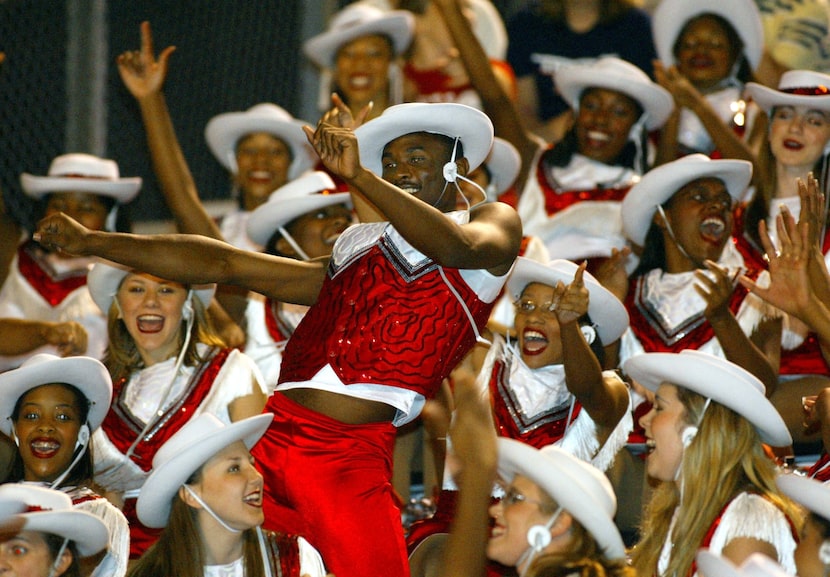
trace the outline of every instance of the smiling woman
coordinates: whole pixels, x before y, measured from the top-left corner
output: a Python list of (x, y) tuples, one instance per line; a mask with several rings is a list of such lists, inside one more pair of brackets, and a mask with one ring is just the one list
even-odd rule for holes
[(209, 410), (226, 423), (260, 413), (265, 401), (264, 389), (259, 371), (251, 360), (239, 350), (229, 350), (215, 334), (205, 314), (205, 305), (211, 298), (214, 287), (192, 287), (123, 268), (98, 263), (89, 275), (90, 290), (98, 306), (107, 313), (110, 343), (105, 362), (114, 379), (113, 407), (96, 433), (95, 473), (97, 482), (116, 498), (125, 502), (124, 511), (130, 521), (131, 557), (138, 557), (157, 536), (138, 522), (135, 516), (135, 498), (150, 468), (153, 457), (161, 443), (196, 415)]
[[(764, 268), (768, 266), (762, 242), (761, 223), (776, 249), (781, 246), (776, 220), (784, 207), (797, 221), (803, 210), (798, 190), (798, 181), (807, 182), (811, 172), (816, 178), (819, 191), (827, 192), (830, 157), (830, 75), (806, 70), (793, 70), (785, 73), (776, 89), (752, 83), (746, 89), (771, 118), (769, 132), (756, 160), (756, 193), (751, 201), (738, 207), (736, 211), (736, 247), (753, 267)], [(797, 442), (808, 440), (801, 424), (803, 413), (798, 399), (817, 394), (827, 383), (825, 377), (830, 374), (830, 366), (822, 357), (815, 333), (800, 322), (788, 318), (786, 339), (782, 344), (780, 394), (772, 399), (783, 413)], [(816, 217), (819, 223), (811, 240), (818, 246), (826, 263), (830, 258), (830, 229), (822, 225), (827, 219), (825, 204)], [(810, 259), (812, 275), (821, 259)]]
[(405, 51), (411, 42), (415, 24), (413, 15), (405, 10), (384, 11), (364, 3), (354, 3), (345, 7), (333, 17), (327, 30), (307, 40), (303, 47), (304, 54), (322, 70), (319, 105), (322, 111), (329, 109), (331, 92), (337, 92), (355, 115), (371, 102), (374, 106), (368, 118), (375, 118), (388, 107), (402, 102), (402, 88), (401, 73), (396, 59)]
[(766, 453), (763, 444), (776, 447), (789, 445), (792, 440), (783, 419), (765, 396), (763, 384), (748, 372), (724, 359), (688, 349), (680, 353), (649, 353), (632, 357), (622, 367), (632, 379), (654, 394), (654, 407), (641, 420), (650, 443), (646, 464), (648, 473), (658, 484), (644, 516), (642, 539), (634, 549), (633, 564), (639, 575), (697, 575), (694, 557), (698, 548), (706, 548), (739, 564), (754, 551), (776, 559), (790, 575), (795, 573), (794, 553), (801, 519), (797, 508), (775, 485), (776, 465)]
[(103, 520), (109, 532), (108, 553), (83, 564), (85, 569), (95, 569), (102, 574), (124, 576), (127, 566), (129, 533), (126, 518), (118, 509), (92, 489), (93, 466), (91, 433), (98, 429), (109, 407), (112, 393), (111, 380), (105, 368), (99, 361), (86, 357), (72, 357), (63, 359), (46, 354), (32, 356), (21, 368), (0, 374), (0, 406), (4, 407), (0, 417), (0, 431), (14, 439), (18, 451), (10, 481), (41, 485), (60, 490), (68, 495), (77, 509), (86, 511)]
[(244, 575), (248, 577), (261, 577), (275, 575), (320, 577), (326, 573), (318, 552), (302, 537), (263, 531), (260, 527), (264, 519), (262, 508), (263, 478), (254, 466), (248, 449), (263, 435), (273, 416), (270, 412), (227, 425), (208, 413), (203, 413), (184, 426), (161, 447), (153, 459), (153, 468), (142, 489), (137, 502), (138, 517), (149, 527), (166, 527), (161, 538), (131, 569), (130, 577), (154, 577), (160, 575), (176, 575), (182, 577), (202, 577), (206, 575)]
[[(632, 64), (615, 57), (605, 57), (583, 61), (558, 69), (555, 79), (556, 88), (574, 112), (574, 125), (560, 141), (547, 143), (525, 128), (515, 102), (500, 84), (458, 1), (454, 0), (436, 1), (474, 87), (481, 97), (484, 109), (493, 122), (497, 134), (515, 146), (521, 156), (521, 167), (516, 183), (517, 198), (505, 197), (504, 201), (517, 207), (525, 235), (539, 236), (544, 242), (551, 241), (550, 252), (556, 254), (552, 245), (557, 216), (580, 202), (607, 201), (617, 206), (632, 185), (649, 167), (648, 132), (660, 128), (672, 112), (673, 104), (670, 93), (650, 80), (644, 72)], [(621, 236), (617, 221), (605, 222), (604, 239)], [(581, 225), (574, 232), (587, 237), (586, 225)], [(610, 256), (609, 248), (602, 256)]]

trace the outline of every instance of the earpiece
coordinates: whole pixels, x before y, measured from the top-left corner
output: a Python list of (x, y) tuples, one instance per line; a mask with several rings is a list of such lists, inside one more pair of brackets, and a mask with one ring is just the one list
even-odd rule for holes
[(85, 423), (80, 427), (76, 443), (75, 448), (76, 449), (86, 446), (89, 440), (90, 436), (90, 431), (89, 426)]
[(594, 326), (590, 324), (584, 324), (579, 327), (587, 344), (592, 345), (597, 336), (596, 330)]
[(186, 300), (182, 308), (182, 318), (187, 322), (193, 318), (194, 312), (192, 303), (193, 293), (191, 289), (188, 293)]
[(550, 532), (551, 528), (559, 517), (563, 510), (560, 506), (556, 511), (544, 525), (535, 525), (530, 527), (527, 534), (527, 540), (534, 554), (540, 552), (550, 544), (552, 540)]
[(455, 162), (447, 162), (443, 168), (443, 175), (445, 180), (452, 183), (456, 182), (458, 175), (458, 170), (457, 166)]
[(550, 544), (551, 540), (550, 528), (544, 525), (534, 525), (528, 530), (527, 539), (530, 546), (536, 551), (541, 551)]
[(824, 540), (820, 546), (818, 553), (819, 559), (822, 564), (826, 566), (830, 565), (830, 540)]
[(17, 447), (19, 447), (20, 446), (20, 442), (15, 430), (14, 426), (12, 426), (11, 433), (11, 437)]
[(698, 429), (696, 426), (687, 426), (682, 432), (681, 437), (681, 441), (684, 448), (688, 447), (696, 436)]

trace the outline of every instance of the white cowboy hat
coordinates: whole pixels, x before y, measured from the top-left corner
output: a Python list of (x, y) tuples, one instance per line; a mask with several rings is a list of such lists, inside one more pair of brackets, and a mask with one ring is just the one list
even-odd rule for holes
[(247, 233), (250, 239), (260, 245), (265, 245), (278, 228), (307, 213), (335, 204), (346, 204), (351, 206), (351, 195), (346, 192), (335, 192), (336, 186), (328, 174), (321, 171), (313, 171), (305, 174), (281, 187), (272, 193), (267, 202), (256, 208), (251, 214), (247, 223)]
[(491, 149), (487, 157), (484, 162), (491, 176), (491, 184), (497, 196), (502, 194), (508, 190), (515, 182), (521, 167), (521, 159), (518, 150), (508, 141), (498, 137), (494, 137)]
[(509, 483), (517, 473), (528, 478), (537, 485), (586, 529), (595, 538), (608, 560), (625, 558), (625, 548), (619, 532), (613, 521), (617, 506), (616, 498), (610, 482), (599, 469), (555, 446), (548, 446), (541, 450), (512, 439), (498, 438), (498, 471), (501, 478)]
[(630, 241), (642, 247), (658, 206), (666, 202), (681, 188), (692, 181), (703, 178), (716, 178), (723, 181), (731, 197), (735, 200), (741, 199), (752, 177), (752, 163), (742, 160), (713, 160), (702, 154), (692, 154), (650, 170), (629, 191), (622, 202), (622, 212), (623, 232)]
[(473, 171), (485, 160), (491, 149), (493, 140), (493, 124), (483, 112), (466, 105), (454, 103), (406, 103), (389, 107), (378, 117), (364, 124), (355, 130), (359, 145), (361, 160), (364, 166), (379, 176), (382, 175), (382, 153), (387, 144), (402, 136), (413, 133), (424, 132), (443, 135), (452, 139), (458, 138), (463, 146), (463, 152), (469, 163), (469, 171)]
[[(602, 285), (588, 271), (583, 272), (583, 282), (589, 293), (589, 314), (604, 345), (609, 344), (619, 339), (629, 324), (628, 314), (622, 302)], [(524, 257), (518, 257), (507, 283), (507, 289), (514, 301), (518, 300), (526, 286), (531, 283), (538, 283), (554, 286), (560, 281), (567, 285), (572, 282), (578, 267), (574, 262), (561, 259), (552, 261), (546, 265)]]
[(265, 413), (251, 417), (226, 425), (211, 413), (202, 413), (192, 419), (164, 443), (153, 458), (153, 470), (142, 486), (136, 505), (137, 514), (142, 523), (149, 527), (158, 528), (164, 527), (168, 520), (172, 501), (176, 493), (192, 474), (217, 453), (234, 442), (243, 441), (249, 450), (265, 432), (273, 418), (273, 414)]
[(307, 123), (294, 117), (281, 107), (271, 103), (260, 103), (245, 111), (229, 112), (217, 115), (210, 119), (205, 128), (205, 137), (210, 149), (218, 161), (233, 174), (237, 174), (236, 148), (240, 138), (253, 133), (267, 133), (283, 141), (289, 148), (293, 157), (288, 174), (289, 179), (295, 178), (314, 166), (315, 157), (302, 128)]
[[(127, 267), (123, 267), (114, 263), (97, 262), (92, 268), (87, 277), (87, 285), (93, 300), (105, 315), (109, 314), (112, 303), (124, 278), (133, 271)], [(192, 293), (200, 299), (204, 307), (207, 308), (215, 293), (215, 284), (191, 286)]]
[(792, 70), (784, 73), (781, 77), (777, 90), (752, 82), (747, 83), (746, 88), (747, 92), (756, 103), (769, 115), (774, 106), (804, 106), (817, 110), (830, 111), (830, 75), (808, 70)]
[(21, 186), (26, 195), (39, 200), (49, 193), (79, 191), (112, 198), (122, 204), (131, 201), (139, 191), (143, 180), (139, 177), (120, 178), (118, 165), (115, 161), (81, 153), (71, 153), (56, 157), (51, 163), (47, 176), (36, 176), (23, 172), (20, 177)]
[(395, 57), (399, 56), (408, 48), (413, 36), (415, 24), (414, 16), (406, 10), (383, 11), (373, 6), (358, 2), (346, 6), (333, 17), (326, 31), (307, 40), (303, 45), (303, 51), (308, 58), (321, 68), (333, 68), (338, 50), (345, 44), (361, 37), (373, 35), (387, 36), (390, 40)]
[(764, 42), (762, 21), (758, 8), (753, 0), (662, 0), (657, 6), (653, 14), (652, 25), (655, 46), (659, 59), (668, 66), (676, 64), (673, 48), (681, 31), (688, 21), (703, 14), (715, 14), (729, 22), (743, 42), (744, 46), (743, 52), (753, 70), (757, 69), (760, 64)]
[(27, 507), (26, 503), (21, 500), (14, 495), (10, 495), (5, 491), (3, 489), (3, 485), (0, 485), (0, 528), (4, 527), (9, 522), (13, 516), (15, 516), (26, 511)]
[(0, 414), (0, 432), (10, 436), (13, 428), (12, 415), (15, 406), (20, 398), (29, 391), (42, 385), (60, 383), (70, 384), (80, 390), (89, 403), (87, 422), (91, 433), (99, 427), (109, 410), (112, 397), (112, 383), (110, 375), (105, 366), (97, 359), (82, 356), (62, 358), (51, 354), (42, 353), (34, 355), (25, 361), (20, 367), (0, 374)]
[(690, 390), (728, 408), (748, 420), (758, 432), (763, 442), (776, 447), (792, 445), (792, 437), (780, 414), (765, 396), (765, 387), (758, 378), (737, 365), (719, 357), (689, 349), (676, 353), (646, 353), (630, 357), (623, 365), (624, 372), (649, 390), (656, 391), (661, 384), (666, 383)]
[(816, 515), (830, 522), (830, 486), (815, 479), (793, 474), (780, 474), (776, 479), (776, 483), (783, 493)]
[(636, 101), (646, 113), (645, 128), (650, 131), (659, 128), (666, 122), (674, 107), (674, 100), (668, 91), (651, 80), (648, 75), (635, 65), (615, 57), (607, 56), (593, 60), (565, 65), (558, 69), (555, 78), (556, 89), (574, 110), (578, 110), (580, 97), (586, 88), (602, 88), (623, 93)]
[(25, 484), (8, 483), (0, 486), (0, 500), (7, 502), (16, 502), (22, 504), (26, 511), (18, 515), (25, 520), (22, 530), (56, 535), (73, 542), (80, 557), (88, 557), (104, 549), (109, 541), (109, 532), (103, 521), (98, 517), (88, 512), (75, 509), (69, 496), (61, 491)]
[(731, 561), (721, 555), (714, 553), (707, 549), (700, 549), (696, 555), (696, 560), (698, 572), (703, 577), (789, 577), (789, 575), (776, 561), (761, 553), (753, 553), (739, 566), (735, 566)]

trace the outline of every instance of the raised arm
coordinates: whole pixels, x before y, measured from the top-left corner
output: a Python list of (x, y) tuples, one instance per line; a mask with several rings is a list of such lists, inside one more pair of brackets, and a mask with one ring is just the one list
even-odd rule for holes
[(704, 313), (710, 323), (727, 359), (752, 373), (765, 384), (767, 398), (773, 394), (778, 384), (778, 372), (780, 360), (780, 346), (782, 326), (780, 318), (765, 319), (760, 322), (750, 337), (745, 334), (737, 319), (729, 308), (729, 301), (738, 280), (736, 276), (732, 275), (712, 261), (707, 260), (705, 264), (710, 272), (714, 274), (715, 280), (710, 279), (700, 271), (696, 272), (697, 283), (695, 288), (707, 303)]
[(494, 275), (501, 275), (508, 272), (518, 253), (521, 237), (521, 224), (518, 216), (512, 208), (502, 203), (489, 203), (478, 207), (470, 213), (470, 223), (461, 225), (451, 221), (439, 210), (372, 173), (360, 164), (357, 140), (352, 130), (321, 122), (314, 131), (310, 126), (303, 127), (309, 140), (328, 169), (338, 175), (380, 211), (413, 247), (444, 266), (461, 269), (486, 269)]
[(455, 516), (452, 522), (444, 553), (442, 577), (465, 577), (484, 574), (486, 562), (485, 550), (489, 535), (489, 510), (490, 496), (496, 478), (497, 458), (497, 439), (488, 401), (480, 393), (472, 380), (456, 384), (455, 397), (456, 411), (453, 425), (450, 431), (455, 459), (461, 466), (459, 485), (459, 498)]
[[(678, 115), (681, 108), (687, 108), (697, 116), (710, 136), (716, 148), (724, 158), (733, 158), (746, 160), (755, 164), (757, 160), (749, 147), (731, 128), (724, 123), (706, 99), (675, 66), (666, 67), (658, 59), (654, 63), (655, 80), (671, 93), (675, 102), (675, 110)], [(677, 151), (677, 136), (676, 129), (672, 128), (673, 134), (664, 130), (661, 140), (661, 147), (668, 146)], [(660, 159), (664, 163), (675, 159), (664, 157), (665, 149)], [(675, 137), (673, 142), (667, 137), (671, 134)]]
[(605, 380), (599, 361), (582, 333), (578, 320), (588, 312), (589, 292), (584, 284), (583, 276), (587, 262), (583, 262), (576, 271), (573, 282), (567, 286), (560, 282), (554, 291), (554, 300), (558, 303), (555, 311), (560, 327), (563, 361), (568, 389), (579, 400), (594, 422), (601, 427), (611, 430), (618, 424), (628, 407), (628, 390), (621, 380)]
[(493, 122), (496, 134), (513, 144), (520, 153), (522, 164), (515, 186), (517, 191), (522, 191), (531, 170), (532, 163), (542, 143), (539, 138), (526, 131), (515, 103), (496, 76), (485, 52), (475, 35), (467, 18), (463, 13), (461, 0), (432, 0), (439, 9), (456, 46), (472, 83), (481, 98), (485, 111)]
[(154, 53), (152, 34), (149, 22), (141, 23), (141, 48), (137, 51), (127, 51), (118, 56), (117, 61), (119, 73), (124, 84), (139, 104), (154, 169), (166, 202), (172, 213), (181, 232), (202, 235), (224, 241), (216, 224), (206, 211), (199, 197), (197, 188), (178, 141), (162, 89), (167, 75), (169, 59), (176, 47), (170, 46), (164, 49), (157, 58)]
[[(810, 209), (808, 206), (797, 224), (785, 206), (776, 221), (780, 250), (776, 250), (767, 232), (766, 225), (762, 220), (759, 224), (760, 237), (769, 262), (770, 284), (767, 288), (761, 287), (747, 277), (740, 277), (741, 284), (774, 306), (805, 323), (809, 328), (817, 334), (825, 359), (830, 355), (830, 303), (824, 295), (830, 290), (830, 284), (824, 276), (817, 274), (815, 279), (810, 274), (810, 268), (820, 266), (815, 261), (816, 243), (812, 241)], [(806, 205), (802, 205), (803, 212)], [(823, 257), (821, 263), (823, 269)]]
[(63, 214), (46, 217), (39, 224), (33, 238), (48, 248), (59, 248), (72, 255), (93, 255), (167, 279), (187, 284), (219, 283), (239, 286), (265, 295), (279, 301), (310, 305), (315, 302), (325, 275), (325, 264), (319, 261), (305, 262), (237, 249), (226, 243), (198, 235), (141, 235), (92, 231)]

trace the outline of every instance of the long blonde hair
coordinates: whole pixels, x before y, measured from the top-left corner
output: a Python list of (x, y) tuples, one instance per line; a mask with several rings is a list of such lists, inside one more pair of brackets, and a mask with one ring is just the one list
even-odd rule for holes
[[(135, 371), (144, 367), (144, 363), (133, 338), (130, 334), (124, 322), (119, 316), (119, 310), (114, 297), (108, 313), (108, 328), (109, 344), (103, 361), (108, 370), (114, 382), (122, 378), (127, 378)], [(203, 360), (198, 353), (197, 344), (202, 343), (213, 346), (227, 346), (215, 330), (200, 299), (193, 294), (191, 298), (194, 315), (194, 321), (191, 328), (191, 338), (182, 364), (189, 366), (195, 365)], [(184, 343), (184, 330), (179, 337), (178, 351)]]
[[(678, 482), (663, 482), (657, 487), (645, 512), (641, 532), (642, 538), (632, 552), (633, 565), (639, 575), (656, 575), (658, 562), (664, 543), (668, 540), (683, 545), (674, 549), (665, 575), (685, 577), (691, 569), (696, 552), (712, 525), (727, 505), (741, 492), (749, 491), (764, 497), (776, 506), (795, 523), (800, 523), (799, 508), (778, 490), (775, 482), (776, 465), (766, 453), (756, 429), (747, 420), (730, 409), (716, 402), (711, 402), (704, 412), (706, 398), (678, 386), (678, 397), (686, 409), (685, 420), (690, 426), (699, 422), (699, 430), (692, 443), (684, 450)], [(670, 528), (676, 509), (677, 516), (672, 534)]]

